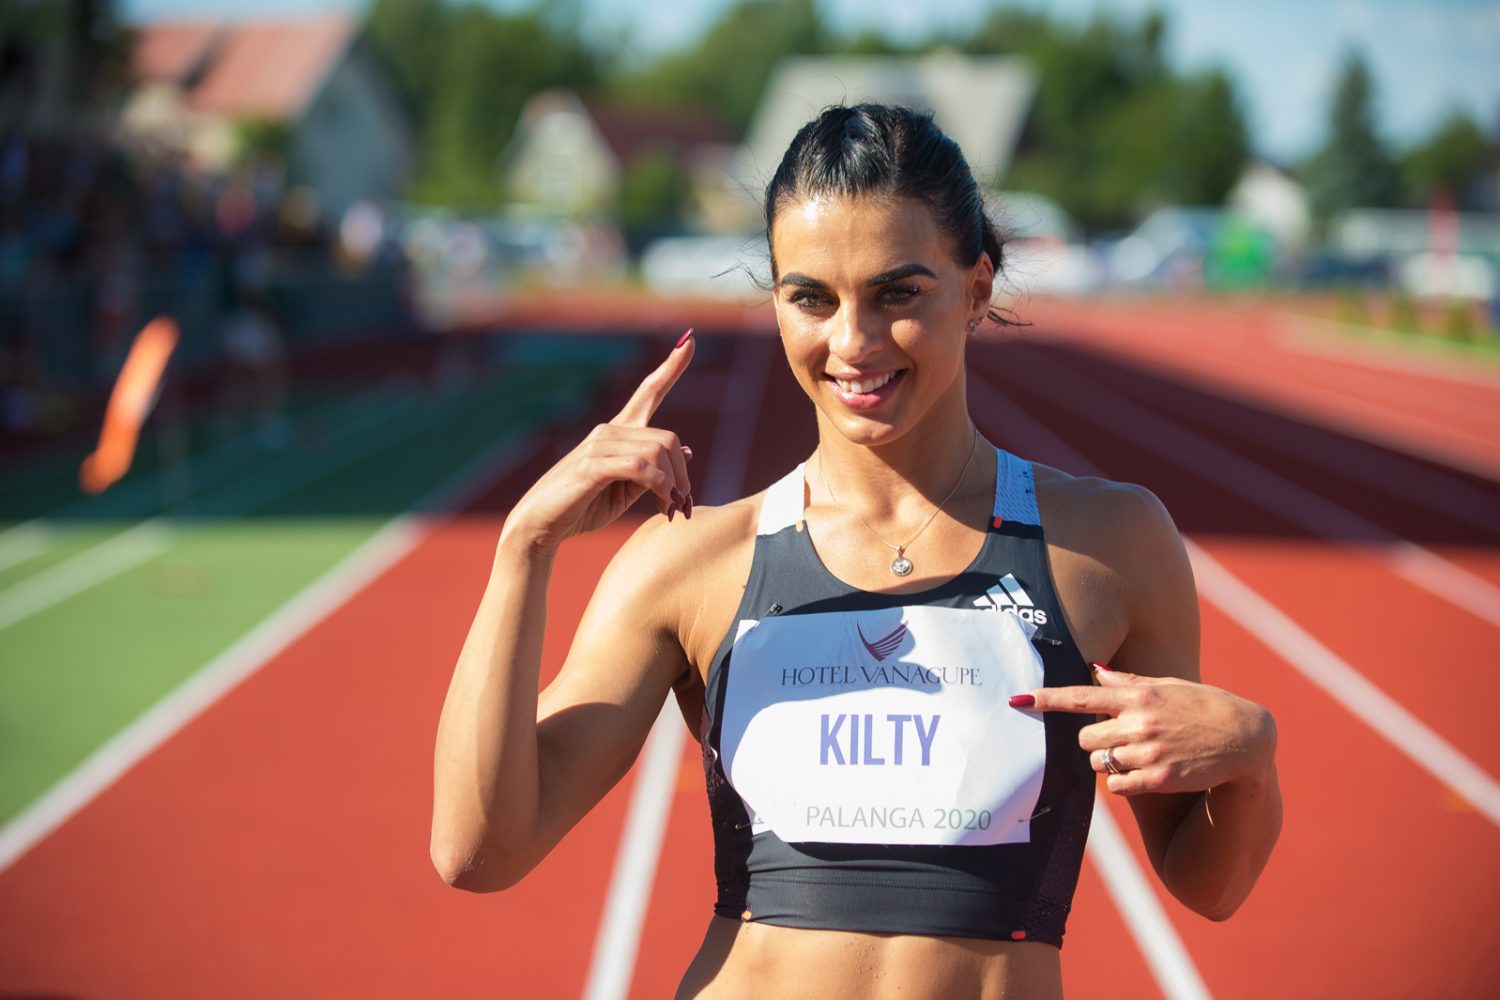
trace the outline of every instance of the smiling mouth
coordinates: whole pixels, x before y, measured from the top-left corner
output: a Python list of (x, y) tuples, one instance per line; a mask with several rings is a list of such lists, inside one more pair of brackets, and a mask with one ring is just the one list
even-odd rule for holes
[(852, 394), (867, 394), (872, 393), (883, 387), (905, 371), (904, 369), (896, 369), (867, 379), (855, 380), (848, 380), (827, 376), (830, 380), (834, 382), (842, 392)]

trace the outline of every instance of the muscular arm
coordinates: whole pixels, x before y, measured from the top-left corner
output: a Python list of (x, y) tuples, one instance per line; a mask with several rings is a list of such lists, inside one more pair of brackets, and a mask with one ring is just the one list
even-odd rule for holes
[[(1191, 567), (1182, 539), (1162, 504), (1146, 490), (1131, 487), (1116, 503), (1127, 548), (1123, 559), (1129, 584), (1130, 631), (1110, 665), (1127, 676), (1100, 679), (1138, 709), (1112, 721), (1130, 726), (1129, 741), (1140, 743), (1139, 769), (1107, 779), (1112, 791), (1128, 795), (1150, 860), (1167, 889), (1186, 906), (1211, 919), (1226, 919), (1242, 904), (1266, 864), (1281, 829), (1282, 807), (1274, 760), (1276, 737), (1274, 720), (1266, 709), (1217, 688), (1199, 684), (1199, 614)], [(1169, 678), (1193, 683), (1132, 683), (1129, 674), (1141, 678)], [(1206, 790), (1171, 791), (1183, 787)]]
[[(1053, 501), (1071, 530), (1065, 548), (1083, 569), (1081, 619), (1097, 623), (1090, 642), (1096, 656), (1111, 648), (1109, 667), (1096, 673), (1098, 686), (1045, 688), (1032, 693), (1029, 710), (1085, 713), (1105, 716), (1079, 730), (1079, 742), (1110, 792), (1129, 799), (1151, 863), (1167, 889), (1187, 907), (1212, 919), (1226, 919), (1244, 901), (1267, 862), (1281, 827), (1282, 809), (1275, 768), (1276, 726), (1265, 708), (1199, 680), (1200, 634), (1196, 589), (1184, 542), (1160, 501), (1146, 489), (1132, 485), (1069, 477), (1055, 481)], [(1108, 749), (1121, 773), (1106, 773), (1104, 750)]]
[[(694, 348), (689, 329), (610, 423), (601, 424), (536, 482), (512, 511), (502, 532), (485, 593), (460, 655), (441, 714), (434, 758), (434, 804), (430, 852), (435, 865), (449, 884), (476, 891), (503, 889), (523, 877), (630, 766), (685, 660), (678, 634), (681, 560), (693, 558), (691, 484), (685, 466), (691, 452), (669, 431), (648, 426), (658, 406), (690, 363)], [(638, 530), (615, 557), (597, 587), (557, 680), (538, 696), (540, 660), (546, 617), (546, 592), (556, 551), (566, 538), (610, 524), (646, 492), (653, 494), (661, 514)], [(679, 509), (685, 519), (668, 523)]]
[(654, 518), (629, 539), (607, 568), (579, 625), (562, 671), (539, 697), (538, 681), (552, 554), (502, 533), (487, 587), (455, 669), (439, 723), (434, 772), (434, 806), (431, 851), (434, 864), (449, 884), (474, 891), (495, 891), (515, 883), (530, 870), (630, 767), (672, 684), (687, 666), (675, 632), (678, 595), (663, 548), (684, 543), (680, 532), (673, 539), (665, 518)]

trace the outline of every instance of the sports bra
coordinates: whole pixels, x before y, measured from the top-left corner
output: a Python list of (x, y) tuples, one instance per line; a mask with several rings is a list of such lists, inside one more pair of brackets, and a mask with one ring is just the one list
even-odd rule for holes
[(1042, 941), (1059, 947), (1081, 866), (1096, 781), (1076, 734), (1091, 718), (1071, 713), (1028, 714), (1008, 707), (1010, 695), (1038, 687), (1090, 684), (1090, 673), (1065, 625), (1049, 569), (1031, 464), (999, 449), (992, 519), (976, 559), (953, 579), (920, 593), (880, 594), (851, 588), (822, 564), (803, 524), (804, 474), (801, 464), (769, 489), (763, 500), (745, 594), (708, 671), (700, 736), (715, 845), (717, 915), (798, 928)]

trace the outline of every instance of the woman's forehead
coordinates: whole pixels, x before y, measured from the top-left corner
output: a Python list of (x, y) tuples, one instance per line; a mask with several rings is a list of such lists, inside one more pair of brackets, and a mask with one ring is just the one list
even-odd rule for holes
[(895, 263), (913, 261), (925, 263), (945, 257), (945, 239), (926, 204), (916, 199), (869, 196), (846, 197), (834, 195), (784, 201), (775, 214), (771, 232), (772, 249), (779, 270), (804, 270), (821, 265), (859, 270), (867, 266), (878, 272)]

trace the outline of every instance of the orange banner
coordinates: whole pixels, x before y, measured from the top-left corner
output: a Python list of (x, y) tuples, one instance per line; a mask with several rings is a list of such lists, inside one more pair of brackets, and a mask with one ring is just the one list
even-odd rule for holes
[(137, 335), (110, 396), (98, 446), (84, 461), (80, 469), (80, 486), (86, 493), (95, 494), (102, 492), (122, 477), (131, 465), (141, 428), (150, 411), (168, 361), (178, 341), (178, 325), (172, 318), (163, 316), (153, 319)]

